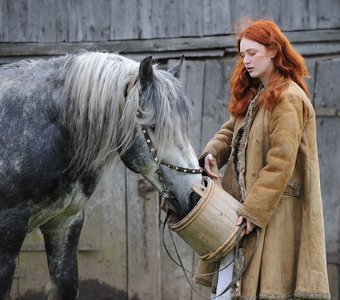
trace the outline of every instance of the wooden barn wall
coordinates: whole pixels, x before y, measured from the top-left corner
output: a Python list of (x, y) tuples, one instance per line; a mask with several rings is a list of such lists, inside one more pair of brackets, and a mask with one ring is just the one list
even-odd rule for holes
[(251, 16), (255, 14), (259, 16), (269, 16), (279, 22), (283, 30), (327, 29), (337, 27), (340, 21), (338, 0), (250, 0), (196, 0), (150, 0), (146, 1), (138, 0), (17, 0), (0, 0), (0, 40), (6, 42), (67, 42), (102, 41), (132, 39), (145, 39), (218, 35), (232, 32), (234, 24), (243, 16)]
[[(309, 82), (317, 115), (318, 140), (325, 221), (325, 226), (332, 299), (339, 300), (340, 230), (340, 98), (340, 0), (141, 0), (0, 0), (0, 64), (24, 58), (49, 57), (75, 51), (79, 49), (103, 49), (109, 51), (118, 51), (127, 56), (136, 59), (152, 54), (162, 67), (174, 64), (181, 55), (185, 54), (186, 60), (181, 79), (184, 88), (193, 105), (192, 142), (197, 154), (228, 117), (226, 106), (229, 91), (228, 80), (233, 67), (235, 51), (233, 31), (234, 25), (242, 16), (265, 16), (275, 20), (306, 59), (312, 76)], [(111, 295), (121, 293), (120, 299), (171, 300), (184, 299), (197, 300), (202, 298), (193, 292), (182, 271), (167, 256), (162, 240), (162, 222), (165, 216), (159, 209), (158, 195), (147, 182), (119, 165), (104, 177), (88, 205), (85, 224), (81, 236), (79, 251), (80, 299), (88, 299), (85, 294), (93, 292), (93, 299), (104, 299), (104, 291)], [(42, 236), (38, 230), (27, 236), (18, 260), (12, 291), (12, 299), (18, 299), (29, 291), (42, 292), (48, 280), (48, 273)], [(197, 256), (179, 237), (174, 236), (177, 247), (187, 269), (192, 272), (196, 270)], [(166, 244), (174, 257), (175, 253), (168, 231), (165, 235)], [(209, 295), (209, 289), (194, 285), (195, 290), (204, 295)]]

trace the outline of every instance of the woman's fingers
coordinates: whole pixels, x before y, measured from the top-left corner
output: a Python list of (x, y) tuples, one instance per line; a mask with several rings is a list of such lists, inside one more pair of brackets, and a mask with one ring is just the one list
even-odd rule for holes
[(250, 221), (245, 219), (243, 216), (239, 216), (239, 217), (237, 221), (236, 225), (239, 226), (243, 223), (244, 220), (246, 220), (246, 232), (244, 233), (248, 234), (252, 232), (254, 228), (254, 224)]
[(237, 221), (236, 225), (239, 226), (243, 223), (243, 218), (244, 220), (243, 216), (239, 216), (238, 220)]
[(254, 224), (248, 220), (247, 221), (247, 225), (246, 234), (248, 234), (252, 232), (254, 228)]
[(217, 179), (221, 177), (221, 173), (220, 175), (218, 172), (217, 170), (217, 174), (213, 172), (212, 168), (214, 167), (218, 168), (217, 167), (216, 161), (212, 155), (212, 154), (209, 153), (205, 158), (204, 163), (205, 161), (204, 168), (204, 169), (208, 176), (212, 178), (217, 178)]

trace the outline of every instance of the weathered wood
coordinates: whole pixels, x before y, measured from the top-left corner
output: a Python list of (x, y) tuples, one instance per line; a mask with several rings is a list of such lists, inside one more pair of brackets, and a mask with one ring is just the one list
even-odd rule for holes
[[(182, 269), (173, 262), (169, 257), (165, 250), (163, 243), (162, 242), (161, 251), (161, 260), (162, 264), (161, 273), (161, 288), (162, 294), (160, 299), (164, 300), (185, 299), (191, 299), (192, 292), (190, 286), (185, 277)], [(180, 257), (186, 269), (193, 273), (193, 251), (177, 234), (173, 233), (174, 241)], [(174, 259), (178, 262), (178, 261), (174, 247), (172, 243), (169, 231), (166, 228), (165, 233), (165, 244)], [(163, 224), (165, 215), (163, 213), (161, 216), (161, 221)], [(189, 279), (191, 277), (189, 273), (188, 275)]]
[[(203, 21), (202, 19), (203, 9), (202, 5), (193, 5), (191, 0), (181, 0), (178, 13), (178, 17), (179, 31), (181, 36), (193, 37), (194, 36), (203, 36)], [(176, 38), (179, 35), (175, 35)]]
[(331, 299), (340, 299), (340, 277), (339, 266), (336, 264), (329, 264), (327, 265), (329, 280), (329, 284), (331, 296)]
[(141, 177), (127, 170), (126, 180), (127, 190), (126, 196), (127, 202), (126, 210), (127, 216), (127, 237), (128, 291), (129, 299), (135, 296), (139, 299), (143, 300), (156, 299), (161, 299), (160, 280), (161, 265), (160, 264), (160, 251), (159, 247), (160, 243), (159, 226), (158, 227), (159, 217), (159, 208), (158, 193), (155, 192), (154, 188)]
[(9, 41), (8, 30), (8, 18), (7, 5), (7, 1), (0, 1), (0, 41), (4, 42), (8, 42)]
[(89, 0), (91, 1), (85, 1), (88, 3), (81, 4), (82, 12), (82, 20), (86, 20), (86, 22), (82, 22), (82, 24), (84, 35), (84, 41), (102, 41), (108, 39), (110, 32), (111, 22), (110, 24), (111, 12), (111, 0), (99, 0), (95, 1)]
[(185, 70), (184, 74), (185, 78), (185, 82), (184, 85), (187, 97), (189, 98), (192, 103), (192, 111), (193, 117), (191, 129), (191, 142), (195, 151), (198, 156), (201, 150), (201, 134), (202, 126), (201, 119), (203, 107), (203, 100), (205, 64), (204, 61), (199, 61), (187, 60), (185, 63)]
[[(41, 19), (41, 15), (45, 13), (43, 9), (41, 7), (41, 12), (40, 14), (39, 8), (40, 10), (40, 3), (41, 1), (32, 0), (28, 0), (27, 3), (28, 3), (27, 8), (27, 18), (25, 26), (25, 37), (26, 41), (31, 42), (42, 40), (42, 36), (40, 39), (40, 26), (43, 25)], [(48, 29), (50, 28), (44, 28), (50, 31), (54, 29), (55, 28)]]
[(55, 6), (56, 1), (52, 0), (42, 0), (44, 1), (39, 1), (38, 17), (39, 21), (39, 42), (56, 42), (56, 4)]
[(212, 33), (219, 35), (233, 32), (232, 31), (231, 21), (230, 6), (230, 2), (237, 2), (235, 1), (226, 0), (222, 1), (208, 0), (203, 0), (203, 31), (204, 35), (212, 35)]
[(68, 3), (68, 19), (67, 23), (69, 28), (68, 29), (68, 37), (67, 41), (71, 42), (76, 41), (82, 41), (83, 39), (83, 29), (81, 25), (82, 21), (81, 10), (81, 1), (73, 0), (69, 0)]
[(62, 42), (62, 43), (68, 41), (68, 11), (67, 7), (68, 3), (68, 0), (57, 0), (55, 4), (55, 9), (56, 21), (55, 28), (56, 32), (55, 34), (57, 43)]
[(315, 79), (316, 59), (310, 58), (305, 59), (305, 60), (308, 70), (310, 74), (310, 78), (306, 78), (308, 79), (306, 80), (309, 88), (310, 94), (310, 98), (313, 104), (314, 104), (314, 97)]
[(340, 58), (335, 58), (333, 59), (323, 60), (316, 62), (316, 74), (315, 95), (314, 99), (316, 108), (323, 108), (321, 109), (329, 108), (333, 109), (340, 110), (340, 103), (339, 99), (340, 91)]
[(206, 144), (220, 128), (229, 118), (229, 114), (227, 111), (227, 103), (229, 100), (229, 85), (227, 80), (230, 76), (231, 71), (235, 61), (224, 60), (223, 61), (213, 60), (207, 60), (206, 63), (204, 88), (204, 97), (202, 121), (202, 128), (201, 135), (202, 149)]
[(76, 43), (58, 43), (54, 44), (18, 43), (14, 44), (8, 43), (0, 43), (0, 56), (14, 56), (35, 55), (39, 56), (44, 55), (60, 55), (80, 49), (93, 49), (95, 48), (110, 51), (117, 51), (123, 53), (136, 53), (151, 52), (155, 53), (166, 52), (177, 52), (192, 50), (211, 50), (220, 49), (222, 50), (227, 47), (233, 47), (235, 43), (233, 37), (206, 37), (202, 38), (188, 38), (149, 40), (116, 41), (112, 42), (100, 42), (96, 43), (92, 42)]
[(152, 36), (152, 29), (154, 25), (151, 21), (153, 13), (154, 5), (153, 7), (152, 1), (138, 1), (138, 6), (137, 11), (139, 23), (138, 21), (137, 25), (138, 39), (143, 39), (148, 38)]
[(20, 0), (16, 1), (8, 1), (7, 4), (7, 9), (6, 13), (8, 14), (8, 27), (9, 41), (14, 42), (26, 41), (26, 36), (25, 38), (26, 33), (27, 15), (27, 2), (24, 0)]
[[(202, 300), (202, 296), (207, 298), (211, 297), (211, 288), (199, 284), (195, 284), (193, 281), (193, 287), (195, 290), (192, 294), (192, 300)], [(193, 271), (196, 272), (197, 270), (199, 257), (196, 253), (194, 256), (194, 258)]]
[[(13, 1), (7, 0), (2, 0), (1, 6), (2, 14), (8, 19), (3, 21), (4, 26), (0, 28), (0, 37), (2, 41), (17, 42), (52, 42), (56, 41), (77, 42), (94, 40), (99, 41), (104, 41), (122, 39), (148, 39), (178, 37), (196, 37), (229, 34), (234, 31), (234, 24), (239, 21), (242, 16), (256, 17), (260, 16), (269, 17), (276, 21), (283, 30), (289, 31), (319, 29), (338, 28), (340, 24), (340, 5), (338, 0), (311, 1), (307, 0), (292, 1), (266, 0), (240, 1), (220, 0), (202, 0), (192, 5), (191, 0), (158, 1), (154, 0), (146, 1), (124, 0), (102, 0), (98, 1), (84, 0), (55, 1), (50, 0), (46, 1), (20, 0)], [(62, 28), (62, 39), (56, 35), (56, 28)], [(64, 33), (68, 27), (69, 33)]]
[[(127, 216), (126, 207), (126, 180), (125, 175), (126, 169), (122, 164), (109, 171), (101, 181), (100, 191), (93, 197), (102, 208), (102, 216), (105, 227), (102, 232), (98, 231), (95, 224), (92, 227), (92, 231), (96, 234), (102, 236), (103, 242), (103, 247), (101, 251), (98, 251), (98, 261), (103, 262), (96, 265), (98, 272), (95, 276), (89, 273), (87, 278), (97, 278), (118, 289), (127, 291), (127, 256), (126, 247), (128, 238), (126, 220)], [(91, 260), (87, 261), (84, 258), (88, 265)], [(91, 272), (91, 267), (88, 271)]]
[(327, 255), (328, 261), (339, 264), (340, 262), (339, 242), (340, 208), (339, 202), (340, 186), (340, 171), (339, 167), (340, 157), (340, 142), (339, 138), (340, 134), (340, 118), (318, 117), (317, 120), (317, 133), (320, 169), (321, 187), (323, 202), (325, 221), (325, 227), (327, 251)]
[[(183, 54), (192, 57), (210, 57), (212, 56), (221, 57), (227, 54), (235, 55), (236, 50), (235, 45), (236, 43), (235, 36), (231, 35), (213, 36), (197, 38), (176, 38), (164, 39), (142, 40), (125, 40), (106, 42), (57, 43), (0, 43), (0, 57), (25, 56), (50, 56), (61, 55), (82, 49), (93, 50), (117, 51), (123, 54), (133, 55), (137, 53), (142, 54), (156, 54), (161, 58), (178, 57)], [(287, 36), (299, 52), (303, 55), (326, 55), (340, 53), (340, 29), (330, 30), (314, 31), (287, 33)], [(84, 36), (84, 28), (79, 24), (70, 28), (69, 34), (73, 40)], [(62, 28), (58, 38), (63, 38)]]
[(255, 0), (251, 1), (245, 0), (240, 0), (238, 1), (231, 1), (230, 6), (232, 24), (236, 23), (244, 16), (252, 18), (268, 18), (277, 22), (281, 29), (287, 31), (306, 30), (326, 28), (335, 28), (339, 26), (340, 22), (340, 14), (339, 16), (340, 6), (339, 1), (335, 0), (314, 1), (306, 0), (301, 0), (297, 1), (293, 0), (282, 1), (278, 0)]

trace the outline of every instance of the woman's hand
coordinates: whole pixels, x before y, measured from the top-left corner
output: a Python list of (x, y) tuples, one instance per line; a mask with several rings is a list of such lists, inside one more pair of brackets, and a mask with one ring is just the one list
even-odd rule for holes
[(236, 225), (239, 226), (243, 223), (244, 220), (246, 220), (247, 224), (246, 228), (246, 232), (244, 233), (248, 234), (252, 232), (255, 226), (252, 222), (246, 219), (242, 216), (239, 216), (238, 220), (237, 221)]
[[(216, 159), (210, 153), (206, 155), (204, 159), (204, 169), (206, 173), (210, 178), (214, 179), (218, 179), (222, 177), (222, 176), (218, 171)], [(217, 170), (215, 173), (213, 170), (213, 169)]]

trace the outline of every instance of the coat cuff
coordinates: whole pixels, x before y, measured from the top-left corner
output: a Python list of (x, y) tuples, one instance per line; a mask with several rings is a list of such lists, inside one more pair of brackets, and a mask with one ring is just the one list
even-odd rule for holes
[(237, 213), (245, 218), (250, 221), (257, 226), (261, 228), (265, 228), (267, 226), (268, 222), (266, 219), (251, 211), (247, 206), (243, 204), (237, 211)]

